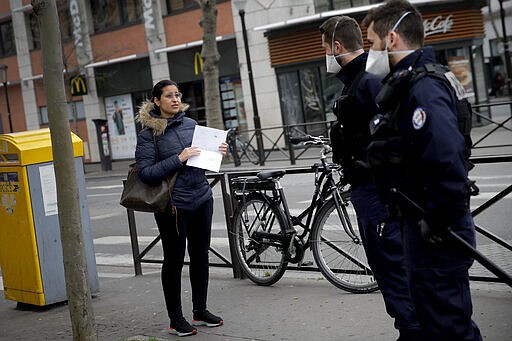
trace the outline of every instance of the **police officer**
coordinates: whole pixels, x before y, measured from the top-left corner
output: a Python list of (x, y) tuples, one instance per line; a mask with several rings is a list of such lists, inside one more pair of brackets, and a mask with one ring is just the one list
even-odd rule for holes
[[(401, 155), (400, 163), (392, 162), (395, 169), (391, 176), (394, 185), (422, 209), (417, 209), (403, 196), (396, 196), (405, 222), (404, 235), (404, 245), (406, 264), (410, 279), (411, 292), (424, 336), (426, 340), (482, 340), (481, 334), (476, 324), (471, 320), (472, 308), (468, 271), (473, 260), (448, 241), (446, 230), (450, 228), (469, 243), (475, 246), (475, 229), (468, 207), (467, 174), (464, 138), (458, 128), (455, 90), (446, 83), (433, 77), (425, 77), (406, 85), (394, 82), (412, 69), (435, 62), (435, 55), (432, 48), (423, 47), (424, 39), (423, 22), (420, 14), (409, 2), (402, 0), (392, 0), (369, 11), (362, 24), (367, 27), (368, 39), (371, 44), (366, 70), (371, 73), (385, 75), (383, 91), (396, 91), (391, 95), (381, 92), (377, 99), (392, 98), (393, 106), (382, 100), (379, 106), (387, 108), (387, 130), (389, 136), (396, 135), (387, 141), (373, 141), (368, 150), (368, 157), (375, 155)], [(380, 137), (378, 123), (386, 120), (374, 119), (372, 123), (377, 124), (375, 136)], [(374, 147), (394, 150), (375, 151)]]
[(327, 19), (320, 27), (323, 45), (326, 52), (326, 65), (328, 73), (335, 73), (344, 86), (341, 97), (336, 100), (333, 111), (337, 115), (340, 125), (335, 125), (331, 131), (331, 142), (334, 149), (333, 160), (342, 164), (345, 176), (351, 185), (351, 199), (357, 214), (360, 232), (368, 261), (382, 293), (388, 314), (395, 319), (395, 328), (399, 329), (400, 336), (399, 340), (418, 340), (420, 330), (410, 295), (404, 262), (399, 221), (390, 219), (386, 208), (379, 199), (369, 171), (363, 166), (366, 160), (366, 149), (371, 139), (369, 127), (370, 119), (378, 112), (374, 100), (381, 87), (381, 78), (365, 72), (367, 53), (364, 52), (362, 35), (358, 23), (352, 18), (345, 16), (338, 16)]

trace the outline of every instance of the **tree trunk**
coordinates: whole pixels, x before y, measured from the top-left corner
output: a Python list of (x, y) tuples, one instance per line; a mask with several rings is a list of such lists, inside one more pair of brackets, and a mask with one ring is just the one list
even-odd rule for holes
[(67, 294), (73, 334), (73, 340), (97, 340), (93, 314), (81, 222), (80, 208), (74, 156), (68, 117), (66, 109), (65, 87), (63, 77), (63, 63), (59, 23), (55, 1), (49, 0), (32, 0), (33, 9), (39, 23), (42, 49), (44, 86), (47, 104), (56, 182), (59, 218)]
[(217, 12), (215, 0), (195, 0), (200, 4), (203, 14), (199, 25), (203, 28), (203, 43), (201, 52), (201, 56), (204, 60), (203, 70), (204, 84), (204, 91), (206, 118), (208, 126), (219, 129), (224, 129), (224, 125), (222, 117), (220, 98), (218, 65), (220, 57), (217, 46), (216, 37), (216, 26)]

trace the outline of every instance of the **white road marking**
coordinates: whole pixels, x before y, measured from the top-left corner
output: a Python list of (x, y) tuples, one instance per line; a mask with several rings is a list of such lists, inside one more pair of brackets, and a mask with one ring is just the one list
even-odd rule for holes
[[(93, 242), (95, 246), (96, 245), (114, 245), (127, 244), (131, 244), (130, 237), (128, 236), (105, 236), (107, 237), (95, 238)], [(217, 247), (221, 247), (229, 245), (227, 237), (211, 237), (211, 245)], [(139, 244), (148, 244), (154, 240), (157, 236), (138, 236), (138, 240)], [(96, 253), (98, 259), (98, 255), (101, 255), (101, 253)]]
[[(473, 196), (472, 195), (471, 200), (487, 200), (493, 197), (499, 193), (501, 192), (480, 192), (477, 196)], [(501, 199), (511, 199), (512, 197), (512, 193), (510, 193), (503, 198)]]
[(119, 192), (117, 193), (113, 193), (97, 194), (88, 194), (87, 197), (98, 197), (111, 196), (115, 196), (120, 197), (121, 193)]
[(110, 189), (119, 188), (123, 188), (123, 185), (121, 184), (117, 185), (113, 185), (95, 186), (88, 186), (85, 188), (89, 190), (102, 189)]
[(133, 256), (130, 254), (112, 254), (100, 253), (96, 253), (95, 256), (96, 260), (96, 264), (99, 266), (133, 266)]
[(98, 272), (98, 277), (101, 278), (126, 278), (134, 276), (126, 273), (108, 273)]
[(469, 174), (469, 178), (472, 180), (494, 180), (499, 179), (512, 178), (512, 175), (503, 175), (485, 176), (473, 176), (470, 172)]
[[(105, 236), (107, 237), (95, 238), (93, 242), (95, 246), (96, 245), (111, 245), (126, 244), (130, 244), (130, 237), (128, 236)], [(149, 243), (154, 240), (157, 236), (138, 236), (138, 239), (139, 243)]]
[(477, 181), (476, 185), (480, 188), (487, 187), (500, 187), (505, 188), (511, 185), (510, 183), (484, 183), (486, 184), (478, 183)]
[(119, 216), (127, 214), (124, 212), (117, 212), (115, 213), (110, 213), (101, 215), (93, 216), (89, 217), (91, 218), (89, 219), (93, 221), (96, 220), (106, 219)]

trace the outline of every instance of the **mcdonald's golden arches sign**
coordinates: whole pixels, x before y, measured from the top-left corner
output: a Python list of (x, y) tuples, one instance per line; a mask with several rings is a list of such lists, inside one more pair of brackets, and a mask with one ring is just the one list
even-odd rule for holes
[(196, 52), (194, 55), (194, 72), (196, 76), (201, 72), (202, 74), (203, 70), (203, 63), (204, 61), (202, 57), (200, 52)]
[(88, 92), (86, 80), (84, 75), (78, 75), (70, 79), (70, 90), (71, 96), (78, 96), (87, 95)]

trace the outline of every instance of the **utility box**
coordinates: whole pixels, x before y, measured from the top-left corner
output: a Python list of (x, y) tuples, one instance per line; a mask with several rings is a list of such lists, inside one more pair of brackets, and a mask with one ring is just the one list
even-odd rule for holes
[[(56, 184), (49, 128), (30, 131), (0, 135), (0, 264), (2, 271), (5, 298), (11, 300), (29, 304), (43, 306), (67, 300), (62, 248), (58, 215)], [(86, 198), (85, 181), (83, 166), (83, 142), (79, 137), (71, 133), (79, 194), (82, 230), (87, 262), (89, 282), (92, 294), (99, 292), (99, 283), (90, 226), (89, 212)]]

